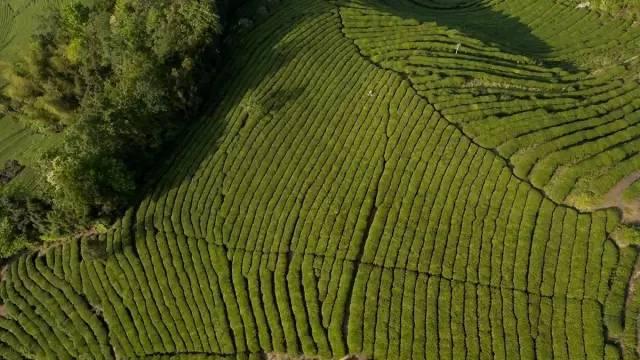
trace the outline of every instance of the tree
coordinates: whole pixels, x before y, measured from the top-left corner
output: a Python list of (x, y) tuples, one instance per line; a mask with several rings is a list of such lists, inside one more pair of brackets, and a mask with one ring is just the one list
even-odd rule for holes
[(7, 258), (14, 255), (27, 247), (28, 243), (25, 235), (17, 232), (11, 222), (7, 217), (2, 217), (0, 220), (0, 258)]

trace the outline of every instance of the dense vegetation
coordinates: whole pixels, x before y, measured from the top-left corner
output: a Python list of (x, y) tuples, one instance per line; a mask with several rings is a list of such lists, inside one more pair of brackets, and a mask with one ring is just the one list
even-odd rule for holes
[[(158, 178), (107, 232), (86, 234), (16, 258), (3, 273), (0, 289), (0, 356), (8, 359), (43, 358), (258, 359), (271, 352), (338, 358), (350, 352), (377, 359), (640, 359), (639, 230), (624, 222), (616, 209), (600, 209), (608, 190), (640, 168), (636, 129), (639, 119), (637, 64), (629, 52), (640, 38), (640, 31), (627, 21), (576, 7), (572, 1), (537, 0), (455, 1), (419, 0), (283, 0), (266, 2), (255, 19), (237, 22), (256, 26), (227, 41), (232, 45), (216, 88), (221, 98), (171, 146), (171, 155), (153, 171)], [(638, 188), (632, 180), (623, 195), (631, 198)]]
[(130, 0), (98, 0), (91, 2), (65, 1), (46, 17), (28, 56), (14, 66), (5, 69), (6, 84), (0, 99), (5, 111), (40, 132), (62, 132), (62, 143), (44, 156), (39, 165), (42, 189), (38, 196), (51, 204), (52, 212), (47, 215), (49, 225), (40, 232), (69, 231), (86, 224), (90, 220), (112, 214), (126, 205), (134, 198), (152, 161), (161, 149), (199, 108), (202, 85), (209, 82), (216, 69), (216, 34), (220, 34), (220, 24), (214, 2), (201, 0), (134, 1)]

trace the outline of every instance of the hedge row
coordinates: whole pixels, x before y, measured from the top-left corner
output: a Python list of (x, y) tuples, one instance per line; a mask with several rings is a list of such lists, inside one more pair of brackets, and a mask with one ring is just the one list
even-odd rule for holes
[[(356, 1), (333, 3), (309, 0), (303, 4), (290, 2), (242, 39), (228, 73), (235, 75), (219, 90), (225, 95), (214, 111), (197, 123), (158, 172), (158, 180), (137, 209), (132, 209), (107, 233), (19, 259), (8, 272), (0, 296), (8, 314), (0, 321), (0, 352), (7, 357), (74, 357), (167, 358), (163, 354), (206, 356), (254, 357), (266, 351), (338, 357), (354, 352), (376, 358), (420, 358), (465, 356), (471, 358), (594, 358), (626, 356), (636, 310), (625, 293), (637, 256), (636, 250), (620, 247), (607, 238), (620, 220), (606, 212), (582, 213), (550, 201), (540, 190), (519, 179), (499, 155), (478, 145), (448, 117), (492, 115), (498, 123), (501, 111), (519, 117), (522, 125), (541, 105), (550, 115), (568, 111), (583, 97), (593, 95), (617, 110), (617, 99), (631, 92), (623, 83), (577, 82), (578, 75), (560, 67), (545, 67), (529, 58), (471, 39), (459, 58), (445, 53), (448, 46), (468, 38), (464, 34), (391, 14), (425, 7), (402, 1), (390, 8)], [(511, 79), (519, 86), (485, 93), (475, 107), (468, 87), (440, 111), (427, 101), (455, 91), (468, 75), (483, 73), (483, 66), (496, 66), (486, 80)], [(589, 116), (562, 124), (590, 131), (604, 125)], [(602, 143), (614, 142), (613, 127), (603, 131)], [(547, 12), (534, 4), (518, 2), (533, 13)], [(520, 11), (498, 1), (487, 3), (502, 10)], [(550, 94), (526, 99), (536, 86)], [(473, 14), (480, 7), (470, 6), (456, 16)], [(422, 48), (442, 58), (425, 59)], [(568, 32), (578, 27), (579, 19), (572, 17)], [(495, 124), (485, 128), (499, 133), (503, 125)], [(409, 33), (408, 44), (392, 47)], [(540, 128), (519, 131), (554, 129), (552, 122)], [(626, 40), (624, 29), (614, 31)], [(513, 90), (517, 99), (505, 98)]]

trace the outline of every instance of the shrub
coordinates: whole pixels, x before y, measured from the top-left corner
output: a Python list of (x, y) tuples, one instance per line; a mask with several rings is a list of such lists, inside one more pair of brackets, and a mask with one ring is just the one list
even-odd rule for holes
[(8, 196), (0, 197), (0, 258), (7, 258), (15, 254), (24, 249), (32, 246), (40, 240), (39, 235), (53, 220), (48, 217), (50, 206), (47, 202), (37, 199), (31, 198), (21, 194), (17, 194), (9, 198)]
[(22, 250), (28, 246), (28, 242), (25, 236), (26, 235), (18, 234), (14, 226), (6, 216), (5, 218), (0, 219), (0, 257), (5, 258), (9, 257), (13, 255)]

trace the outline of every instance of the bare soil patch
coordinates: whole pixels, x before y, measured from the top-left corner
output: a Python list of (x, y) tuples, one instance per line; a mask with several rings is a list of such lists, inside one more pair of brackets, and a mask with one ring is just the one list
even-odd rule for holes
[(635, 182), (640, 180), (640, 170), (630, 174), (617, 183), (608, 193), (604, 195), (602, 203), (597, 207), (600, 209), (616, 207), (622, 212), (622, 222), (629, 224), (640, 224), (640, 199), (625, 200), (623, 196), (625, 190)]

